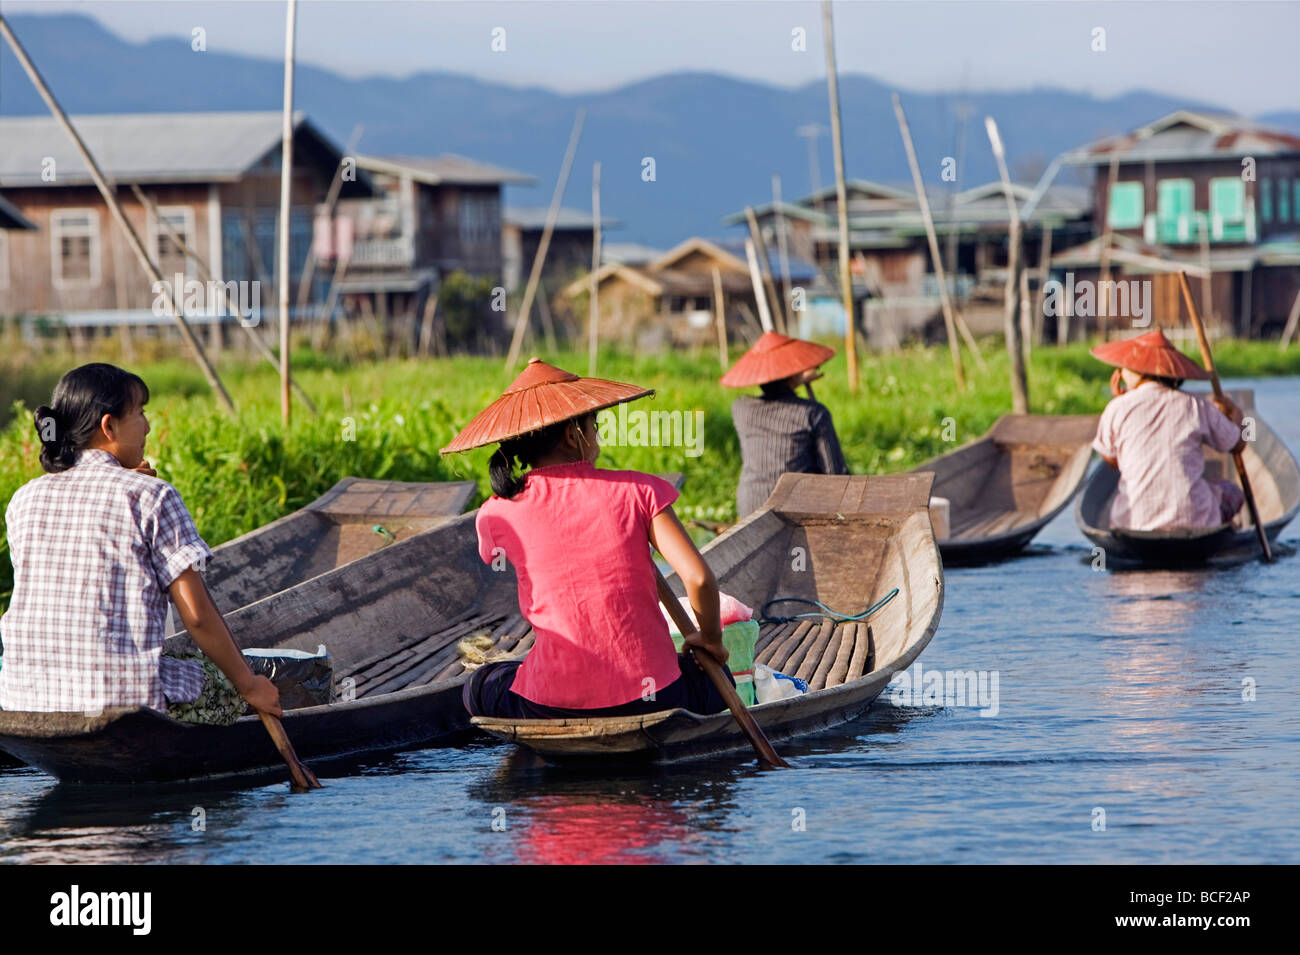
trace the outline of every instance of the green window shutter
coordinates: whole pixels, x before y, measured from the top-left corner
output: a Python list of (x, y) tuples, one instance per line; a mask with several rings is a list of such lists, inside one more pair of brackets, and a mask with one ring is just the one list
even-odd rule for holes
[(1278, 220), (1281, 222), (1287, 222), (1291, 221), (1291, 213), (1290, 198), (1291, 200), (1290, 180), (1284, 177), (1279, 180), (1278, 197)]
[(1108, 214), (1108, 223), (1111, 228), (1120, 229), (1138, 228), (1142, 226), (1144, 210), (1144, 193), (1143, 184), (1139, 182), (1116, 182), (1110, 192)]
[(1167, 221), (1191, 214), (1193, 210), (1193, 184), (1191, 179), (1169, 179), (1158, 182), (1158, 194), (1157, 213), (1159, 218)]
[(1264, 178), (1260, 180), (1260, 213), (1262, 221), (1266, 223), (1272, 222), (1273, 218), (1273, 197), (1272, 180), (1269, 178)]
[(1210, 183), (1210, 214), (1220, 216), (1224, 223), (1238, 223), (1244, 220), (1245, 200), (1245, 183), (1238, 177), (1213, 178)]

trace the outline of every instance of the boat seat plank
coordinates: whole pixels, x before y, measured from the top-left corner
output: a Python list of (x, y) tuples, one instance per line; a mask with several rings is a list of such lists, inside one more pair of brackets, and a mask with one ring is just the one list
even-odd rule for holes
[(829, 687), (838, 686), (845, 682), (858, 634), (865, 625), (858, 622), (849, 622), (842, 625), (840, 629), (842, 634), (834, 661), (826, 677), (824, 686)]
[(857, 679), (871, 671), (869, 664), (873, 662), (870, 658), (874, 657), (873, 648), (873, 639), (871, 627), (867, 625), (859, 631), (850, 663), (846, 681)]
[(842, 624), (834, 628), (819, 661), (809, 684), (810, 690), (817, 690), (825, 688), (829, 672), (839, 655), (840, 646), (847, 636), (847, 626)]
[(798, 622), (792, 631), (779, 642), (772, 642), (760, 657), (758, 661), (763, 663), (780, 672), (785, 672), (782, 668), (813, 625), (812, 619), (805, 619)]
[(835, 620), (825, 619), (818, 629), (816, 639), (812, 642), (794, 674), (797, 678), (811, 682), (836, 626)]

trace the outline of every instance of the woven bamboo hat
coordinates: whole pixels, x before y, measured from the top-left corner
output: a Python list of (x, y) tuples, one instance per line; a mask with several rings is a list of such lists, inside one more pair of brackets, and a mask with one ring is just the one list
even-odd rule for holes
[(1210, 376), (1197, 364), (1178, 350), (1158, 328), (1131, 339), (1104, 343), (1091, 348), (1091, 354), (1105, 363), (1145, 375), (1179, 379), (1207, 380)]
[(720, 383), (726, 387), (739, 388), (760, 385), (784, 379), (821, 365), (835, 355), (833, 349), (813, 343), (768, 331), (721, 377)]
[(456, 453), (522, 436), (554, 424), (652, 394), (653, 390), (618, 382), (592, 378), (583, 378), (548, 364), (535, 357), (501, 396), (469, 422), (448, 446), (441, 449), (442, 454)]

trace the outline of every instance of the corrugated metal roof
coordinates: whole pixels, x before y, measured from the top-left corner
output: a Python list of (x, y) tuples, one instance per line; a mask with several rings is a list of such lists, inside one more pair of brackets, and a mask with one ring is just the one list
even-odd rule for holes
[[(69, 117), (106, 177), (123, 182), (204, 182), (237, 180), (272, 149), (277, 149), (281, 139), (281, 112), (154, 113), (82, 115)], [(0, 187), (85, 185), (93, 181), (69, 137), (52, 117), (0, 117)], [(341, 152), (300, 112), (294, 113), (296, 135), (310, 134), (337, 157)], [(55, 179), (47, 183), (42, 177), (46, 157), (53, 157)]]
[(444, 154), (432, 157), (390, 156), (358, 156), (358, 166), (379, 173), (394, 175), (408, 174), (415, 180), (431, 185), (486, 185), (506, 183), (535, 184), (538, 179), (527, 174), (453, 154)]
[(1108, 164), (1117, 156), (1120, 163), (1155, 161), (1198, 160), (1300, 154), (1300, 137), (1241, 116), (1210, 114), (1181, 109), (1123, 135), (1107, 137), (1069, 151), (1063, 157), (1064, 163), (1088, 165)]
[(0, 196), (0, 229), (21, 230), (35, 230), (36, 226), (22, 216), (18, 209), (2, 196)]
[[(516, 226), (525, 230), (540, 230), (544, 228), (549, 208), (545, 206), (529, 207), (510, 206), (504, 210), (502, 218), (504, 223)], [(562, 206), (558, 211), (554, 229), (589, 230), (593, 229), (593, 218), (590, 213)], [(601, 221), (602, 229), (621, 227), (622, 221), (602, 215)]]
[(602, 242), (601, 251), (601, 265), (615, 263), (631, 265), (643, 264), (662, 256), (665, 250), (630, 242), (606, 243)]

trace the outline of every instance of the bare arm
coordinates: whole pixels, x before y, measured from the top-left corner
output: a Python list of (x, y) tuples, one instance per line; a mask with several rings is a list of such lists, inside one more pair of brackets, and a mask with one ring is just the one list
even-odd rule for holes
[(705, 650), (721, 663), (726, 663), (729, 654), (722, 642), (719, 602), (719, 590), (715, 577), (670, 506), (664, 509), (653, 518), (650, 527), (650, 541), (682, 580), (699, 626), (699, 633), (683, 637), (685, 645)]
[(181, 573), (171, 585), (169, 592), (180, 616), (195, 644), (230, 680), (246, 701), (256, 709), (277, 716), (282, 716), (278, 691), (267, 677), (254, 675), (237, 646), (198, 572), (191, 568)]

